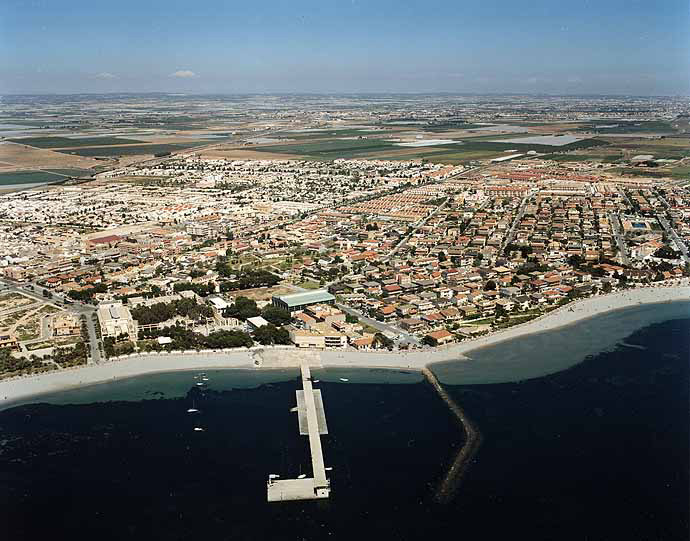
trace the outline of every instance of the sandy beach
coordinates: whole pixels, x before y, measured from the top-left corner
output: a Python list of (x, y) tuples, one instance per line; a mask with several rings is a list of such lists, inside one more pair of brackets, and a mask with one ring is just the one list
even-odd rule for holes
[(600, 314), (643, 304), (690, 300), (690, 285), (681, 285), (632, 289), (589, 298), (567, 305), (529, 322), (478, 338), (442, 347), (402, 352), (359, 351), (349, 350), (301, 351), (293, 347), (286, 346), (270, 348), (260, 347), (238, 350), (133, 355), (96, 365), (91, 365), (33, 376), (10, 379), (0, 382), (0, 409), (14, 402), (32, 396), (147, 374), (180, 370), (196, 370), (226, 368), (251, 369), (295, 367), (306, 357), (313, 366), (357, 368), (381, 368), (409, 370), (419, 370), (434, 363), (449, 361), (463, 362), (463, 356), (471, 351), (517, 337), (563, 327)]

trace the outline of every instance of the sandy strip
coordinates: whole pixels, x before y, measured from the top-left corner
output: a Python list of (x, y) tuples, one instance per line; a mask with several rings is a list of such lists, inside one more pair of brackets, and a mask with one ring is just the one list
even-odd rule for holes
[[(461, 362), (464, 355), (470, 351), (523, 335), (551, 330), (606, 312), (635, 306), (640, 304), (690, 300), (690, 286), (686, 279), (682, 285), (634, 289), (585, 299), (572, 303), (532, 321), (482, 337), (439, 348), (406, 352), (381, 352), (342, 350), (325, 350), (320, 353), (321, 364), (325, 367), (376, 368), (419, 370), (433, 363), (454, 360)], [(97, 365), (91, 365), (33, 376), (10, 379), (0, 382), (0, 409), (15, 401), (36, 395), (64, 390), (91, 384), (106, 382), (140, 375), (181, 370), (195, 370), (225, 368), (255, 368), (254, 357), (262, 348), (205, 352), (139, 355)], [(262, 365), (268, 368), (284, 368), (297, 365), (296, 359), (304, 355), (316, 355), (314, 351), (297, 353), (296, 348), (264, 348), (272, 353), (265, 358), (284, 359), (284, 362), (267, 362)]]

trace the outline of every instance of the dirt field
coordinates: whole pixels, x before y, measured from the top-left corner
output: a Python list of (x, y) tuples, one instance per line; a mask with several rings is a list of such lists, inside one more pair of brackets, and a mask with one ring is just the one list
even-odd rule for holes
[(281, 295), (295, 293), (295, 289), (289, 286), (281, 285), (280, 285), (269, 288), (268, 287), (234, 291), (227, 293), (233, 297), (242, 296), (258, 301), (263, 300), (271, 300), (272, 295)]
[(8, 142), (0, 143), (0, 162), (10, 165), (2, 169), (7, 171), (11, 170), (43, 168), (71, 168), (88, 169), (103, 163), (92, 158), (70, 155), (43, 149), (39, 149), (15, 143)]

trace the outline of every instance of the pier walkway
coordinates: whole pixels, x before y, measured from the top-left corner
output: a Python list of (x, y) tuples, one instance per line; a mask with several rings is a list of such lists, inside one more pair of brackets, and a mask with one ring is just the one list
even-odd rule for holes
[[(327, 433), (325, 418), (320, 392), (313, 389), (310, 369), (307, 362), (301, 362), (301, 369), (303, 391), (297, 391), (298, 414), (301, 420), (300, 425), (304, 424), (303, 419), (306, 419), (306, 430), (309, 440), (312, 464), (312, 478), (278, 480), (275, 476), (270, 476), (267, 485), (267, 497), (269, 502), (328, 498), (330, 494), (330, 482), (327, 478), (322, 449), (320, 435)], [(302, 425), (300, 432), (305, 433)]]

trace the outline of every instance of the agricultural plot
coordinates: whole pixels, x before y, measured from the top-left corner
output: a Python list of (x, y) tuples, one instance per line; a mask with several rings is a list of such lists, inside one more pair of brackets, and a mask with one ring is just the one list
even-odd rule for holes
[(252, 150), (260, 152), (291, 154), (316, 158), (334, 159), (356, 157), (369, 155), (381, 151), (395, 149), (394, 144), (388, 141), (376, 139), (341, 139), (310, 143), (287, 145), (274, 145), (262, 147), (254, 147)]
[(670, 122), (664, 121), (633, 121), (602, 120), (598, 121), (591, 121), (581, 125), (576, 131), (583, 132), (595, 132), (599, 134), (624, 134), (647, 133), (673, 133), (674, 130)]
[(561, 162), (566, 162), (571, 161), (575, 162), (596, 161), (607, 163), (614, 163), (624, 158), (623, 157), (622, 152), (612, 153), (602, 154), (598, 153), (588, 154), (559, 154), (547, 155), (541, 156), (545, 159)]
[(100, 156), (117, 156), (140, 155), (152, 155), (167, 152), (173, 152), (182, 150), (207, 143), (192, 142), (192, 143), (156, 144), (135, 145), (131, 146), (87, 147), (62, 152), (64, 153), (87, 157)]
[(12, 172), (6, 172), (0, 173), (0, 186), (8, 186), (26, 184), (38, 184), (58, 181), (67, 179), (66, 175), (54, 173), (47, 171), (16, 171)]
[(48, 149), (81, 147), (111, 145), (135, 144), (143, 142), (138, 140), (112, 137), (98, 137), (76, 138), (71, 138), (55, 136), (46, 136), (42, 137), (30, 137), (10, 139), (10, 141), (38, 148)]
[(671, 137), (662, 139), (648, 139), (644, 138), (636, 139), (628, 139), (623, 141), (608, 139), (611, 147), (622, 149), (630, 154), (651, 154), (658, 159), (681, 159), (686, 157), (690, 157), (690, 138), (684, 137)]

